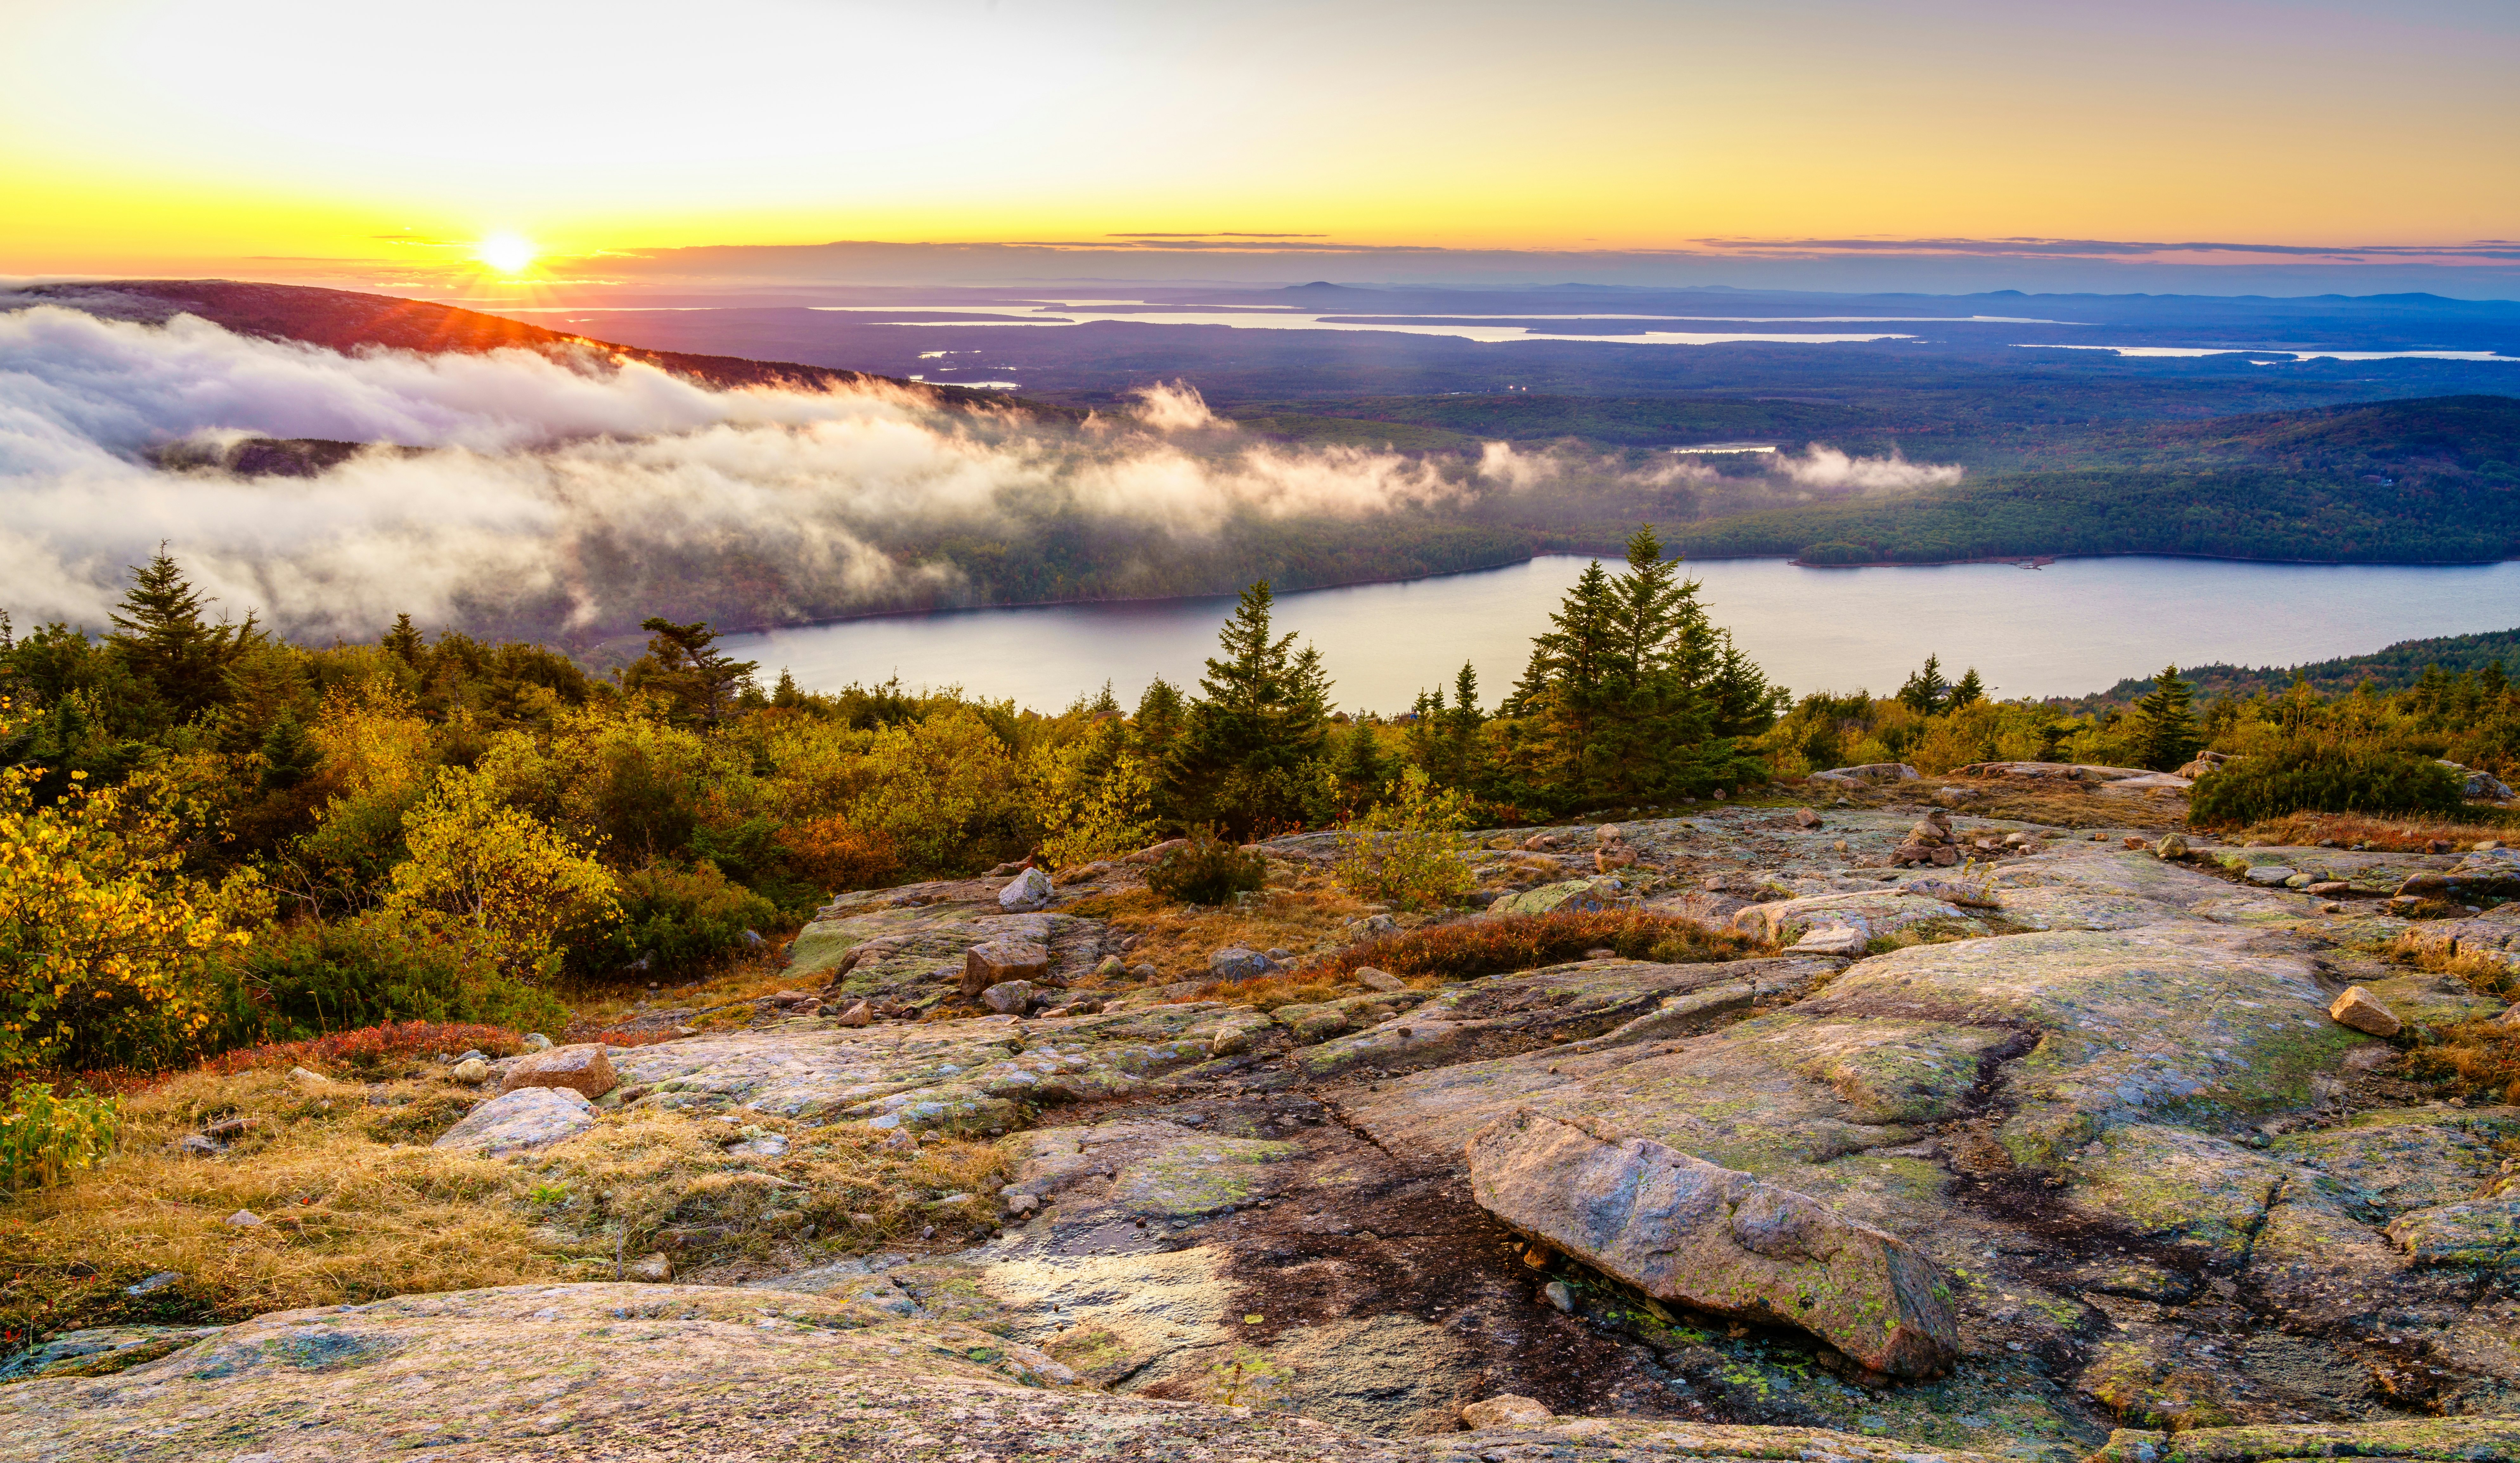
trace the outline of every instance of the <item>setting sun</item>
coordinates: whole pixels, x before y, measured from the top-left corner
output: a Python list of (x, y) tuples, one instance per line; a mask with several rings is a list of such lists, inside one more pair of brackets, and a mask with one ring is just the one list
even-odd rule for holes
[(476, 250), (476, 258), (498, 273), (512, 275), (523, 272), (535, 259), (538, 250), (532, 242), (516, 235), (503, 233), (487, 237), (480, 242)]

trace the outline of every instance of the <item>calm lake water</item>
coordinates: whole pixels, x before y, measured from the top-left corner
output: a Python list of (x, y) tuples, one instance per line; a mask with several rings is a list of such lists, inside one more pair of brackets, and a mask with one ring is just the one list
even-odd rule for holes
[[(2286, 565), (2149, 557), (2069, 558), (2036, 571), (2002, 564), (1835, 570), (1798, 568), (1780, 560), (1723, 560), (1689, 565), (1713, 617), (1777, 680), (1797, 691), (1891, 690), (1930, 652), (1954, 678), (1972, 665), (2001, 697), (2087, 693), (2173, 662), (2285, 665), (2375, 650), (2395, 641), (2520, 627), (2520, 562), (2455, 567)], [(1143, 603), (997, 609), (878, 618), (727, 638), (732, 653), (762, 662), (765, 682), (786, 666), (808, 690), (899, 677), (909, 686), (948, 686), (1051, 711), (1107, 681), (1129, 705), (1157, 675), (1191, 687), (1234, 600), (1226, 598)], [(1291, 594), (1278, 600), (1279, 623), (1322, 648), (1339, 706), (1396, 713), (1470, 661), (1489, 706), (1521, 675), (1531, 643), (1587, 559), (1553, 555), (1499, 569), (1423, 580)]]

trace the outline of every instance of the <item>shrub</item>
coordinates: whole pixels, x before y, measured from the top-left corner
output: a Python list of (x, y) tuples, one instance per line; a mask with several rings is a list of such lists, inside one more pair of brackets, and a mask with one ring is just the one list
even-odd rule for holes
[(1205, 826), (1193, 830), (1186, 846), (1161, 860), (1148, 874), (1148, 888), (1164, 899), (1197, 905), (1225, 905), (1238, 893), (1260, 890), (1265, 882), (1265, 861), (1257, 854), (1245, 854), (1236, 845), (1219, 839)]
[(1467, 823), (1464, 795), (1455, 789), (1434, 789), (1424, 769), (1414, 766), (1404, 769), (1390, 804), (1379, 803), (1349, 823), (1336, 874), (1342, 883), (1359, 897), (1383, 900), (1412, 909), (1443, 904), (1474, 887), (1477, 880), (1453, 834)]
[(656, 972), (686, 973), (739, 945), (744, 932), (777, 921), (777, 910), (768, 900), (726, 878), (714, 864), (703, 861), (687, 871), (662, 865), (629, 873), (620, 880), (622, 920), (602, 949), (617, 954), (625, 964), (652, 953)]
[(121, 1128), (121, 1115), (116, 1099), (78, 1093), (57, 1096), (49, 1084), (24, 1084), (12, 1092), (5, 1111), (0, 1111), (0, 1175), (12, 1194), (30, 1186), (47, 1186), (61, 1181), (68, 1173), (89, 1168), (111, 1153)]
[(482, 1024), (413, 1021), (382, 1024), (300, 1041), (267, 1043), (224, 1053), (203, 1064), (204, 1072), (232, 1073), (261, 1068), (306, 1067), (321, 1072), (354, 1070), (375, 1073), (395, 1062), (476, 1049), (496, 1056), (513, 1055), (524, 1049), (519, 1033), (504, 1027)]
[(78, 773), (58, 799), (38, 806), (32, 794), (33, 770), (0, 768), (0, 1070), (161, 1065), (196, 1050), (216, 1026), (217, 953), (247, 941), (237, 916), (259, 917), (256, 889), (247, 875), (219, 888), (180, 873), (185, 839), (168, 787), (147, 776), (114, 788), (93, 789)]
[(2294, 742), (2268, 753), (2238, 758), (2199, 780), (2192, 794), (2188, 822), (2199, 826), (2244, 824), (2302, 811), (2371, 814), (2452, 813), (2460, 808), (2463, 787), (2458, 776), (2430, 759), (2374, 747)]
[(557, 963), (557, 942), (563, 929), (607, 922), (616, 913), (614, 877), (581, 849), (526, 812), (501, 802), (492, 778), (477, 773), (448, 769), (403, 821), (409, 859), (394, 866), (385, 906), (396, 911), (436, 910), (470, 923), (492, 939), (501, 965), (521, 978), (548, 973)]
[(1582, 958), (1588, 951), (1603, 948), (1630, 958), (1678, 963), (1727, 960), (1759, 953), (1764, 947), (1750, 938), (1710, 929), (1692, 920), (1636, 910), (1562, 911), (1466, 920), (1385, 937), (1354, 946), (1304, 973), (1331, 979), (1368, 965), (1400, 976), (1428, 976), (1453, 981), (1531, 969)]
[(2437, 1044), (2419, 1045), (2408, 1058), (2409, 1074), (2436, 1086), (2446, 1095), (2496, 1103), (2520, 1104), (2520, 1030), (2490, 1021), (2475, 1021), (2446, 1029)]
[(788, 866), (826, 894), (884, 886), (901, 873), (901, 860), (893, 836), (880, 829), (860, 828), (842, 815), (832, 815), (779, 828), (774, 837)]
[(479, 930), (434, 911), (395, 912), (379, 910), (336, 922), (300, 921), (271, 928), (237, 959), (237, 972), (272, 1035), (288, 1039), (401, 1021), (488, 1023), (524, 1028), (557, 1026), (567, 1018), (559, 1000), (503, 971), (493, 942)]

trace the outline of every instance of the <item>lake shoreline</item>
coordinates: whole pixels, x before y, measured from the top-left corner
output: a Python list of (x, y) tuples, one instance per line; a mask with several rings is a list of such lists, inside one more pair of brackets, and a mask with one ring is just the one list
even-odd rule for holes
[[(2044, 567), (2088, 560), (2149, 558), (2306, 567), (2367, 568), (2475, 568), (2520, 560), (2513, 556), (2468, 560), (2337, 560), (2260, 557), (2148, 551), (2129, 551), (2059, 555), (2018, 554), (1924, 561), (1879, 560), (1846, 564), (1809, 564), (1787, 554), (1682, 555), (1671, 561), (1687, 563), (1780, 562), (1792, 567), (1819, 570), (2002, 565)], [(1175, 605), (1235, 598), (1239, 591), (1227, 590), (1195, 595), (1064, 598), (871, 610), (823, 618), (720, 627), (723, 634), (764, 635), (875, 621), (1033, 609)], [(1382, 576), (1275, 590), (1280, 598), (1379, 586), (1427, 583), (1506, 569), (1547, 558), (1584, 558), (1623, 562), (1617, 554), (1552, 551), (1429, 574)]]

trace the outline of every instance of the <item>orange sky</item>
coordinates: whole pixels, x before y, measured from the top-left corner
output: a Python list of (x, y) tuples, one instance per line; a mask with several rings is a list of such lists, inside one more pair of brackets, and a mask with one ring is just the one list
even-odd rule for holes
[(2338, 244), (2448, 243), (2520, 236), (2520, 5), (2413, 0), (2399, 3), (1837, 4), (1218, 4), (720, 0), (712, 5), (318, 4), (0, 1), (0, 272), (291, 274), (317, 260), (460, 263), (483, 235), (513, 231), (560, 254), (730, 243), (1099, 238), (1116, 232), (1241, 230), (1458, 247), (1668, 248), (1709, 239), (1991, 236)]

